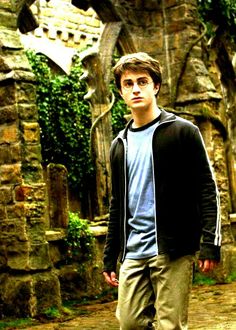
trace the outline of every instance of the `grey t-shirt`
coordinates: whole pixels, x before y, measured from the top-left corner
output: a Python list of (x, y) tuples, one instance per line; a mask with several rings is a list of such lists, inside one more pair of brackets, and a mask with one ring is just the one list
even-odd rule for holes
[(154, 190), (153, 165), (152, 158), (152, 139), (154, 131), (158, 124), (158, 118), (150, 123), (142, 127), (135, 129), (131, 127), (128, 132), (128, 150), (127, 159), (128, 181), (128, 201), (129, 217), (128, 221), (129, 233), (127, 244), (126, 258), (131, 259), (139, 259), (151, 257), (157, 254), (156, 230), (155, 215)]

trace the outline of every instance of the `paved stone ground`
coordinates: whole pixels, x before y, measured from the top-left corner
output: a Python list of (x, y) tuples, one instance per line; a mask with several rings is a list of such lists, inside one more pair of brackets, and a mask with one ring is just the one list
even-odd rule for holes
[[(236, 330), (236, 282), (226, 284), (207, 286), (199, 286), (193, 288), (191, 296), (189, 312), (189, 330)], [(59, 323), (50, 323), (33, 326), (23, 329), (32, 330), (102, 330), (119, 330), (118, 324), (115, 318), (116, 301), (102, 304), (93, 303), (89, 305), (79, 306), (82, 314), (74, 318), (74, 319)]]

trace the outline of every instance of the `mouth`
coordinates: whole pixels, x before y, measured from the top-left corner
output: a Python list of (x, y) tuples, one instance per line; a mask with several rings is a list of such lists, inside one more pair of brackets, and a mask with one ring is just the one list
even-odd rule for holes
[(141, 97), (135, 97), (131, 99), (133, 100), (131, 101), (135, 101), (133, 102), (138, 101), (142, 101), (144, 99)]

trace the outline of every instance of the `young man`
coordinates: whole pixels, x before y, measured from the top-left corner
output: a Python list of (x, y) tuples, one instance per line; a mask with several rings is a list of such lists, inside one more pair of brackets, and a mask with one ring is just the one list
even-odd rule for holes
[[(187, 329), (188, 302), (191, 287), (194, 256), (199, 249), (199, 267), (204, 272), (212, 271), (220, 258), (220, 245), (221, 239), (220, 230), (219, 195), (204, 144), (198, 128), (190, 122), (165, 111), (157, 106), (156, 98), (160, 89), (162, 80), (159, 62), (145, 53), (136, 53), (123, 56), (114, 67), (115, 80), (121, 96), (131, 110), (132, 119), (111, 145), (112, 193), (108, 231), (104, 253), (104, 269), (103, 274), (107, 283), (114, 287), (118, 287), (118, 297), (117, 316), (122, 330), (160, 329), (165, 330), (174, 330)], [(118, 282), (116, 272), (118, 257), (121, 264)]]

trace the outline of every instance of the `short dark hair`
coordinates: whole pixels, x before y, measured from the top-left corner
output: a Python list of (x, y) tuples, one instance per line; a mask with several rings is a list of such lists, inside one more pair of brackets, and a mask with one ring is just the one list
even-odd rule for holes
[(115, 76), (115, 82), (118, 89), (121, 90), (121, 84), (120, 82), (122, 74), (127, 70), (135, 72), (142, 71), (146, 72), (150, 75), (153, 80), (154, 84), (158, 84), (161, 86), (162, 81), (162, 77), (161, 68), (158, 60), (155, 59), (148, 55), (147, 53), (143, 52), (137, 52), (139, 53), (134, 53), (125, 55), (120, 58), (113, 68), (114, 78)]

